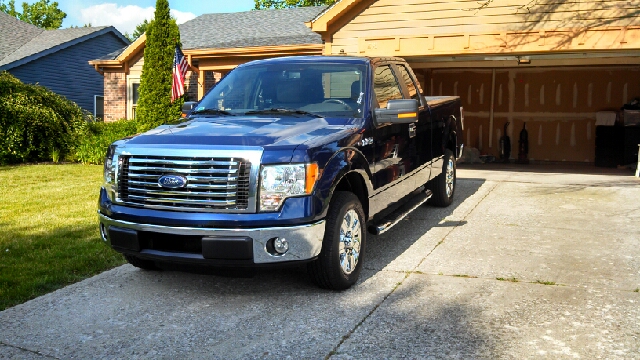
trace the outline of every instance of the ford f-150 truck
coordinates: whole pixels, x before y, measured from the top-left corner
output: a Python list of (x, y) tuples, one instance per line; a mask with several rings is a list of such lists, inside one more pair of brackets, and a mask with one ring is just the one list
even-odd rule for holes
[(367, 233), (380, 234), (396, 224), (408, 213), (427, 201), (436, 206), (447, 206), (452, 203), (456, 181), (456, 159), (462, 151), (463, 110), (458, 97), (425, 97), (413, 71), (403, 59), (389, 58), (305, 56), (255, 61), (239, 66), (228, 74), (197, 103), (185, 103), (186, 117), (139, 135), (114, 142), (108, 149), (104, 169), (104, 184), (100, 192), (98, 212), (102, 239), (135, 266), (144, 269), (153, 269), (161, 263), (182, 263), (218, 266), (251, 267), (306, 262), (311, 279), (320, 287), (339, 290), (352, 286), (357, 280), (365, 259)]

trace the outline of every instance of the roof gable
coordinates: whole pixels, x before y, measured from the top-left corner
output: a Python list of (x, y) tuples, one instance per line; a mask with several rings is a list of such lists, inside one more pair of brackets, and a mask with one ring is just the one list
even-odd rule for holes
[(35, 36), (14, 51), (10, 53), (0, 60), (0, 68), (5, 70), (16, 67), (39, 58), (89, 39), (111, 32), (123, 41), (123, 44), (128, 44), (128, 40), (112, 26), (104, 27), (90, 27), (74, 28), (54, 30), (43, 30)]
[(331, 24), (336, 23), (344, 16), (348, 14), (355, 6), (364, 1), (368, 4), (372, 3), (376, 0), (339, 0), (305, 24), (312, 30), (319, 33), (323, 33), (328, 31)]

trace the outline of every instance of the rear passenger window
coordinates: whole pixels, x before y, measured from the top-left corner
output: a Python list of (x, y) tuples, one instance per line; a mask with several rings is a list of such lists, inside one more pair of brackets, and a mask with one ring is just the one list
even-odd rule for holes
[(379, 108), (386, 108), (388, 100), (403, 99), (399, 84), (391, 69), (388, 65), (376, 67), (374, 79), (374, 90)]
[(407, 89), (408, 89), (410, 98), (413, 99), (420, 101), (420, 98), (418, 88), (404, 65), (398, 65), (398, 69), (400, 70), (400, 75), (406, 85)]

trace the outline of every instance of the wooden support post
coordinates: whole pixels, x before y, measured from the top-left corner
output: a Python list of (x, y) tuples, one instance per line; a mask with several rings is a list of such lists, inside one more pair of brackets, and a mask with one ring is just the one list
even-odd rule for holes
[(204, 96), (205, 90), (204, 85), (205, 87), (205, 71), (201, 70), (200, 70), (198, 72), (198, 82), (197, 80), (198, 86), (198, 102)]
[(494, 67), (492, 70), (492, 80), (491, 93), (490, 114), (489, 135), (489, 148), (492, 148), (492, 136), (493, 132), (494, 114), (494, 109), (495, 89), (496, 71)]

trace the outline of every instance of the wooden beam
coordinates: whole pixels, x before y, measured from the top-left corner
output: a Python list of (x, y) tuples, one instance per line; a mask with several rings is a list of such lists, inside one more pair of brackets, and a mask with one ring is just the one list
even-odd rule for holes
[(198, 100), (202, 99), (203, 95), (204, 97), (205, 88), (204, 90), (205, 80), (205, 71), (203, 70), (199, 70), (198, 73), (198, 82), (197, 80), (198, 86)]
[(184, 50), (185, 55), (190, 56), (195, 59), (199, 59), (207, 57), (227, 57), (238, 56), (243, 57), (259, 55), (263, 57), (271, 57), (281, 55), (294, 55), (299, 54), (303, 55), (312, 54), (322, 54), (323, 46), (322, 44), (302, 44), (298, 45), (266, 46), (239, 48), (227, 48), (205, 49), (190, 49)]

